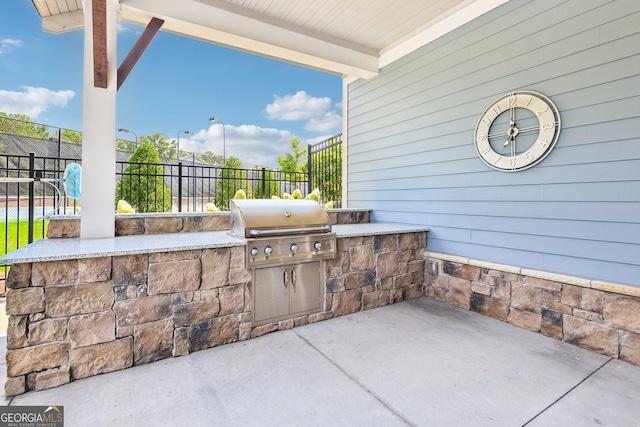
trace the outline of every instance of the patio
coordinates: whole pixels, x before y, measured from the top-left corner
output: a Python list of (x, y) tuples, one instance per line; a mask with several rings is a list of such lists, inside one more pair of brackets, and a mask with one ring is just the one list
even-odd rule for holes
[(424, 297), (308, 325), (179, 357), (81, 380), (52, 389), (24, 394), (4, 401), (9, 405), (63, 405), (68, 426), (87, 425), (149, 426), (162, 425), (206, 426), (211, 425), (504, 425), (588, 425), (637, 426), (640, 415), (637, 397), (640, 393), (640, 367), (570, 345), (484, 316)]

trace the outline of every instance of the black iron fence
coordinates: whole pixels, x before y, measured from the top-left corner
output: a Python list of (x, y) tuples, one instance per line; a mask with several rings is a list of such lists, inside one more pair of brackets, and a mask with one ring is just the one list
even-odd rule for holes
[(319, 143), (308, 146), (307, 156), (308, 160), (309, 182), (309, 188), (313, 189), (317, 188), (320, 190), (321, 200), (325, 203), (330, 203), (336, 208), (341, 207), (342, 193), (342, 139), (340, 134)]
[(291, 195), (298, 190), (303, 198), (308, 194), (308, 175), (304, 173), (290, 173), (263, 168), (255, 169), (240, 169), (181, 162), (160, 164), (117, 162), (116, 180), (117, 178), (116, 199), (124, 199), (139, 212), (203, 212), (214, 207), (220, 210), (229, 210), (229, 201), (242, 189), (246, 198), (271, 198), (272, 196), (285, 197), (287, 193)]
[[(77, 159), (54, 157), (37, 157), (32, 153), (28, 155), (0, 155), (0, 208), (0, 236), (1, 254), (3, 255), (27, 244), (45, 237), (48, 223), (48, 216), (56, 214), (74, 214), (79, 212), (79, 203), (74, 199), (68, 198), (61, 189), (61, 182), (65, 168), (70, 163), (77, 162)], [(0, 272), (0, 281), (6, 276), (7, 267), (1, 267)], [(36, 181), (37, 178), (43, 178), (51, 181)], [(4, 289), (0, 285), (0, 293)]]
[[(0, 154), (0, 177), (2, 181), (0, 185), (0, 221), (5, 223), (16, 222), (20, 223), (28, 222), (30, 231), (28, 235), (29, 242), (33, 241), (33, 233), (38, 231), (33, 224), (34, 220), (41, 219), (54, 214), (73, 214), (79, 212), (79, 203), (74, 199), (68, 198), (61, 189), (64, 171), (68, 164), (78, 162), (78, 159), (54, 157), (37, 157), (32, 152), (29, 156)], [(24, 178), (34, 178), (29, 182), (24, 182)], [(40, 231), (41, 235), (44, 231), (44, 222)], [(7, 238), (6, 231), (3, 237)]]

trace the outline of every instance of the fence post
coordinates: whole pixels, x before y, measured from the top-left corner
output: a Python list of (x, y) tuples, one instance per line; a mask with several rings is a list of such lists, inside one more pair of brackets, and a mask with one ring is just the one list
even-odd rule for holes
[(261, 198), (265, 198), (266, 194), (266, 169), (264, 166), (262, 169), (261, 183), (262, 181), (262, 191)]
[(196, 199), (197, 195), (196, 186), (196, 176), (195, 157), (195, 153), (192, 153), (192, 165), (193, 183), (193, 210), (195, 213), (196, 209)]
[(307, 156), (308, 184), (308, 192), (310, 193), (313, 189), (313, 170), (312, 151), (311, 144), (307, 145)]
[[(61, 168), (61, 157), (62, 159), (61, 146), (62, 140), (61, 138), (62, 128), (58, 128), (57, 154), (57, 165), (56, 169), (57, 169), (55, 177), (57, 179), (62, 179)], [(59, 206), (58, 197), (58, 193), (54, 192), (53, 198), (53, 202), (54, 206)], [(61, 213), (59, 208), (54, 213)], [(46, 167), (43, 168), (46, 169)]]
[[(34, 239), (34, 221), (35, 201), (34, 182), (30, 180), (29, 184), (28, 201), (28, 243), (32, 243)], [(35, 155), (32, 151), (29, 155), (29, 178), (35, 178)], [(20, 203), (18, 200), (18, 213), (20, 209)]]
[(58, 170), (60, 170), (60, 168), (61, 162), (60, 164), (61, 158), (61, 143), (62, 141), (61, 136), (62, 128), (58, 128), (57, 150), (57, 156)]
[(183, 177), (182, 162), (179, 162), (178, 165), (178, 212), (182, 212), (182, 179)]

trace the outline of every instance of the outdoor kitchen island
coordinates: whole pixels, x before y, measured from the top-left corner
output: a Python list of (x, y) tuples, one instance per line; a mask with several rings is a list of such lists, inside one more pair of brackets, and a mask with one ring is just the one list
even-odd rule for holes
[[(252, 322), (253, 299), (251, 270), (247, 269), (245, 241), (223, 230), (213, 231), (181, 232), (166, 234), (136, 234), (101, 239), (51, 238), (36, 242), (2, 258), (12, 266), (6, 283), (8, 318), (5, 395), (12, 396), (31, 390), (43, 390), (79, 379), (147, 363), (298, 326), (418, 297), (424, 295), (424, 257), (427, 228), (392, 224), (368, 223), (369, 212), (339, 210), (330, 213), (336, 235), (336, 257), (322, 261), (324, 287), (322, 307), (316, 312), (256, 326)], [(196, 222), (193, 215), (165, 214), (169, 221)]]

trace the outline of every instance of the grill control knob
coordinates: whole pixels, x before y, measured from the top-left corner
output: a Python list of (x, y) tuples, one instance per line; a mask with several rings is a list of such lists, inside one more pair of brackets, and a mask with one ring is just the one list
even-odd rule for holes
[(322, 245), (321, 242), (315, 242), (313, 246), (316, 251), (318, 251), (322, 249)]
[(254, 247), (252, 249), (251, 247), (250, 253), (252, 257), (256, 257), (259, 253), (259, 252), (258, 248)]
[(298, 250), (298, 245), (294, 243), (290, 246), (290, 250), (294, 255)]
[(266, 246), (264, 249), (264, 253), (266, 256), (270, 256), (272, 254), (273, 250), (274, 249), (270, 246)]

